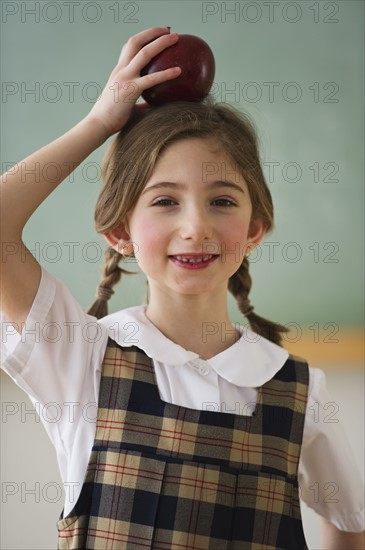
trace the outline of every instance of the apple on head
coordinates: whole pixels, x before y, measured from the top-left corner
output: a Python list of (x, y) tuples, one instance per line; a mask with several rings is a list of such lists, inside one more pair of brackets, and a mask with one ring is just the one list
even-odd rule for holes
[(151, 60), (141, 71), (141, 76), (163, 70), (176, 66), (181, 66), (181, 74), (176, 78), (154, 86), (145, 90), (142, 94), (143, 99), (152, 106), (157, 106), (167, 102), (178, 101), (202, 101), (208, 94), (213, 83), (215, 72), (215, 62), (213, 54), (210, 48), (206, 42), (197, 36), (186, 34), (180, 34), (178, 42), (164, 50)]

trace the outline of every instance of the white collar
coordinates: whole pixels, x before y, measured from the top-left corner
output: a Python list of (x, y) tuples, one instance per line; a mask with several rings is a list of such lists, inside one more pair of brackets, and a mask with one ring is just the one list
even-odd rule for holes
[[(235, 328), (241, 332), (242, 336), (235, 344), (207, 361), (220, 376), (235, 385), (245, 387), (259, 387), (273, 377), (285, 363), (289, 355), (285, 349), (254, 333), (243, 326), (235, 324)], [(169, 366), (179, 366), (196, 362), (200, 355), (185, 349), (164, 336), (159, 330), (145, 315), (146, 306), (142, 305), (125, 309), (106, 316), (98, 321), (107, 331), (108, 335), (120, 345), (126, 347), (135, 346), (143, 350), (150, 358)]]

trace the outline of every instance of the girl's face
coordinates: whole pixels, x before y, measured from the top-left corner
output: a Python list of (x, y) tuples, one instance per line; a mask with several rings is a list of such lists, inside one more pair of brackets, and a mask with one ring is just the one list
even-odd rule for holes
[(151, 294), (156, 290), (183, 295), (211, 294), (221, 290), (226, 292), (228, 280), (237, 270), (241, 264), (248, 245), (258, 244), (266, 231), (262, 221), (251, 221), (252, 207), (246, 183), (236, 167), (214, 139), (188, 138), (174, 143), (163, 152), (135, 207), (128, 216), (127, 230), (134, 247), (135, 255), (141, 269), (147, 276)]

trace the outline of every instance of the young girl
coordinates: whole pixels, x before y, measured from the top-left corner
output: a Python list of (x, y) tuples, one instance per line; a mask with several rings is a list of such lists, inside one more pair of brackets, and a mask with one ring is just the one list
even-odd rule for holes
[[(178, 102), (155, 108), (135, 103), (143, 90), (180, 75), (179, 67), (142, 77), (139, 72), (153, 57), (179, 39), (166, 28), (151, 28), (128, 39), (101, 96), (88, 116), (66, 134), (21, 162), (2, 176), (2, 241), (13, 250), (2, 263), (3, 340), (7, 354), (3, 367), (40, 407), (55, 401), (65, 411), (57, 422), (43, 422), (57, 450), (62, 479), (67, 487), (65, 505), (58, 523), (60, 549), (169, 549), (210, 550), (258, 548), (294, 550), (307, 548), (300, 515), (300, 498), (324, 518), (324, 548), (363, 548), (362, 488), (357, 468), (339, 423), (314, 422), (309, 404), (317, 402), (321, 409), (329, 400), (322, 371), (310, 368), (304, 360), (289, 355), (280, 345), (284, 327), (256, 315), (250, 301), (249, 255), (273, 226), (273, 206), (260, 164), (255, 129), (249, 118), (226, 105)], [(96, 301), (86, 315), (63, 283), (43, 269), (22, 243), (22, 228), (35, 210), (68, 174), (109, 137), (118, 132), (103, 165), (104, 184), (95, 212), (96, 228), (108, 241), (105, 268)], [(130, 264), (133, 258), (148, 278), (148, 304), (108, 314), (106, 304), (122, 274), (121, 259)], [(50, 162), (57, 163), (58, 181), (36, 181), (23, 174), (36, 165), (41, 167)], [(230, 323), (227, 307), (227, 289), (235, 296), (239, 308), (250, 324), (250, 330)], [(313, 484), (330, 484), (334, 498), (313, 498)]]

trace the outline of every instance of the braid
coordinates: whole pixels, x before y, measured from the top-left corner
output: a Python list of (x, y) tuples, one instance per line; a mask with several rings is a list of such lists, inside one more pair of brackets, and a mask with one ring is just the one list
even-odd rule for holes
[(122, 268), (118, 265), (123, 256), (111, 247), (108, 247), (104, 254), (105, 262), (101, 282), (97, 288), (96, 299), (92, 305), (87, 311), (88, 314), (94, 316), (98, 319), (102, 318), (108, 314), (108, 309), (107, 302), (114, 292), (112, 289), (120, 280), (123, 273), (128, 274), (132, 273)]
[(236, 298), (238, 307), (242, 314), (246, 316), (249, 322), (251, 328), (254, 332), (278, 345), (282, 345), (282, 340), (281, 333), (285, 333), (289, 332), (289, 329), (277, 323), (268, 320), (258, 315), (253, 312), (254, 309), (250, 302), (248, 295), (251, 289), (252, 281), (249, 271), (249, 263), (247, 257), (245, 257), (241, 265), (235, 274), (229, 279), (228, 288), (235, 298)]

